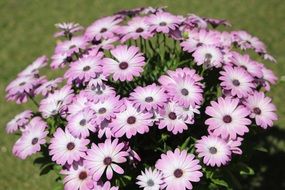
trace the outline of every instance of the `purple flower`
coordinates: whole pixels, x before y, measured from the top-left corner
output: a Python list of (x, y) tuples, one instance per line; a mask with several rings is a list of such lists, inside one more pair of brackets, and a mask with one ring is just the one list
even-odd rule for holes
[(87, 45), (87, 43), (86, 39), (82, 36), (78, 36), (74, 37), (70, 40), (65, 41), (58, 43), (55, 49), (55, 54), (62, 54), (66, 53), (69, 57), (70, 56), (74, 53), (79, 53), (80, 48), (81, 49), (85, 49)]
[(222, 64), (223, 56), (221, 52), (217, 47), (208, 45), (204, 45), (206, 46), (201, 46), (197, 48), (195, 52), (193, 54), (194, 60), (197, 64), (198, 65), (203, 65), (203, 64), (207, 67), (215, 67), (217, 68), (222, 66)]
[(53, 93), (57, 88), (59, 83), (60, 83), (64, 80), (63, 79), (59, 77), (60, 78), (56, 78), (56, 79), (45, 82), (38, 87), (35, 91), (35, 94), (41, 94), (46, 97), (49, 93)]
[(163, 188), (167, 190), (173, 190), (192, 189), (193, 187), (191, 182), (199, 182), (201, 177), (203, 176), (202, 172), (200, 171), (202, 167), (199, 164), (199, 160), (195, 159), (195, 157), (193, 154), (189, 154), (184, 150), (180, 151), (177, 147), (174, 152), (170, 151), (167, 151), (166, 154), (162, 154), (160, 159), (156, 162), (155, 167), (162, 172), (164, 179), (165, 184), (163, 184)]
[(103, 184), (103, 183), (96, 182), (93, 189), (91, 190), (119, 190), (119, 187), (111, 186), (111, 183), (108, 181)]
[(162, 184), (164, 183), (163, 181), (163, 177), (161, 172), (156, 169), (153, 170), (150, 168), (146, 169), (144, 170), (146, 171), (141, 171), (141, 175), (137, 176), (137, 180), (136, 184), (140, 186), (139, 187), (145, 190), (156, 190), (161, 189)]
[(77, 23), (67, 22), (68, 23), (64, 22), (63, 23), (59, 23), (55, 24), (55, 26), (59, 31), (54, 34), (54, 37), (67, 36), (68, 38), (68, 35), (73, 35), (71, 34), (75, 33), (79, 31), (82, 31), (84, 28)]
[(31, 64), (18, 74), (19, 77), (24, 76), (33, 76), (37, 77), (39, 74), (39, 69), (40, 69), (46, 66), (47, 64), (48, 58), (46, 56), (42, 56), (40, 57), (39, 57)]
[(32, 118), (33, 114), (34, 113), (30, 110), (26, 110), (16, 115), (12, 120), (7, 123), (6, 130), (7, 133), (14, 133), (21, 129), (25, 129), (26, 128), (26, 124), (28, 124), (29, 120)]

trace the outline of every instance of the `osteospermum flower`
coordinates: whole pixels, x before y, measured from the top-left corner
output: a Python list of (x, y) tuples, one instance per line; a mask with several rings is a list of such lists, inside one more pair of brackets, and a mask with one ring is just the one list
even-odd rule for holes
[(77, 81), (79, 81), (83, 83), (83, 84), (89, 82), (92, 78), (96, 78), (97, 75), (101, 73), (102, 69), (102, 61), (100, 57), (92, 56), (87, 56), (89, 57), (84, 57), (79, 59), (78, 61), (71, 63), (69, 70), (67, 70), (64, 76), (66, 78), (67, 78), (69, 84), (72, 84), (72, 82)]
[(162, 172), (164, 179), (165, 184), (163, 184), (163, 188), (167, 190), (181, 190), (192, 189), (193, 187), (191, 182), (199, 182), (201, 177), (202, 177), (201, 167), (199, 164), (199, 160), (195, 159), (195, 157), (193, 154), (189, 154), (184, 150), (180, 151), (177, 147), (174, 152), (170, 151), (167, 151), (166, 154), (162, 154), (160, 159), (156, 162), (155, 167)]
[(65, 176), (63, 181), (64, 183), (64, 189), (67, 190), (91, 190), (93, 187), (94, 186), (92, 178), (89, 171), (86, 167), (82, 162), (72, 164), (68, 169), (61, 170), (63, 171), (59, 172)]
[(72, 62), (73, 60), (72, 55), (67, 54), (69, 53), (63, 52), (65, 53), (57, 53), (55, 54), (51, 57), (52, 61), (50, 65), (51, 68), (54, 69), (64, 68), (67, 64)]
[(220, 72), (221, 76), (219, 78), (222, 82), (221, 81), (221, 86), (226, 90), (230, 90), (232, 96), (236, 96), (239, 98), (247, 97), (253, 90), (256, 86), (255, 85), (253, 82), (253, 77), (248, 74), (243, 68), (235, 67), (225, 66), (223, 71)]
[(108, 181), (103, 184), (98, 182), (96, 182), (93, 188), (91, 189), (94, 190), (119, 190), (119, 187), (113, 186), (110, 185), (112, 184)]
[(39, 69), (40, 69), (46, 66), (47, 64), (48, 58), (46, 56), (42, 56), (40, 57), (39, 57), (31, 64), (18, 74), (18, 76), (26, 76), (30, 75), (34, 76), (39, 74)]
[(90, 110), (84, 110), (77, 113), (78, 114), (68, 116), (67, 119), (68, 122), (66, 127), (74, 137), (83, 138), (85, 138), (89, 136), (90, 135), (90, 131), (94, 132), (96, 131), (96, 127), (92, 124), (91, 125), (91, 120), (92, 120), (94, 116), (92, 111)]
[(173, 133), (173, 134), (182, 133), (183, 131), (188, 129), (188, 128), (182, 115), (182, 107), (180, 106), (175, 102), (169, 102), (169, 103), (165, 105), (164, 109), (161, 109), (159, 113), (161, 117), (157, 123), (158, 123), (158, 128), (161, 129), (167, 127), (167, 130)]
[(145, 171), (141, 171), (141, 175), (137, 176), (137, 180), (136, 184), (138, 184), (141, 189), (148, 190), (158, 190), (160, 189), (162, 184), (163, 184), (163, 177), (161, 172), (156, 169), (152, 170), (150, 167), (149, 169), (145, 169)]
[(106, 170), (106, 176), (108, 180), (112, 179), (113, 175), (113, 169), (116, 173), (120, 174), (124, 174), (124, 170), (117, 164), (123, 163), (127, 161), (126, 157), (128, 154), (127, 152), (122, 150), (124, 147), (124, 143), (119, 143), (117, 138), (116, 140), (111, 141), (111, 139), (107, 139), (104, 143), (99, 143), (98, 145), (94, 144), (92, 144), (92, 148), (87, 151), (87, 156), (85, 156), (85, 160), (84, 162), (86, 166), (90, 171), (92, 176), (95, 181), (98, 181)]
[(54, 36), (55, 37), (65, 36), (70, 38), (71, 36), (72, 38), (72, 34), (82, 30), (85, 29), (82, 26), (77, 23), (68, 22), (70, 23), (62, 22), (64, 23), (59, 23), (55, 24), (55, 27), (59, 30), (61, 31), (55, 33)]
[(264, 87), (265, 85), (265, 90), (269, 91), (270, 89), (270, 84), (275, 84), (277, 80), (277, 78), (274, 73), (270, 70), (266, 68), (263, 65), (262, 70), (262, 75), (263, 73), (262, 79), (261, 77), (262, 83), (261, 83)]
[(210, 134), (214, 134), (216, 136), (220, 136), (225, 139), (226, 138), (231, 138), (235, 139), (238, 135), (242, 136), (249, 131), (248, 127), (247, 126), (251, 124), (251, 121), (247, 118), (246, 118), (250, 113), (247, 108), (241, 105), (239, 105), (239, 100), (237, 99), (232, 99), (229, 97), (224, 98), (220, 97), (217, 101), (211, 101), (211, 106), (207, 106), (205, 113), (211, 117), (205, 121), (205, 124), (209, 125), (208, 130)]
[(103, 59), (104, 64), (103, 65), (103, 73), (107, 75), (108, 75), (112, 74), (112, 78), (115, 80), (126, 81), (124, 80), (130, 81), (132, 80), (134, 76), (139, 76), (141, 72), (142, 74), (143, 68), (142, 68), (145, 64), (145, 59), (142, 53), (139, 52), (139, 48), (132, 46), (129, 47), (125, 45), (121, 45), (111, 50), (111, 54), (115, 57), (116, 60), (109, 58), (107, 58)]
[(174, 30), (178, 27), (182, 20), (181, 18), (171, 14), (167, 12), (158, 12), (158, 13), (150, 15), (147, 19), (147, 22), (150, 26), (150, 31), (154, 32), (153, 31), (165, 33), (169, 33), (171, 31), (169, 30)]
[(50, 142), (49, 149), (49, 153), (52, 157), (52, 161), (54, 161), (58, 164), (63, 165), (67, 164), (71, 165), (73, 162), (78, 161), (86, 155), (85, 152), (87, 151), (87, 147), (86, 147), (89, 143), (89, 139), (80, 138), (76, 138), (72, 136), (68, 130), (63, 131), (61, 128), (58, 128), (54, 134), (53, 137)]
[(223, 56), (221, 52), (217, 47), (213, 46), (201, 46), (196, 49), (196, 50), (193, 54), (194, 60), (197, 64), (198, 65), (204, 65), (208, 67), (217, 67), (215, 68), (221, 67), (222, 63), (222, 60)]
[(46, 131), (47, 125), (40, 117), (36, 117), (31, 120), (31, 122), (26, 126), (26, 130), (25, 130), (20, 138), (15, 144), (13, 148), (13, 154), (22, 159), (24, 159), (28, 156), (29, 156), (41, 150), (41, 145), (46, 143), (45, 139), (48, 133), (48, 131)]
[(128, 101), (125, 101), (125, 110), (117, 114), (115, 119), (111, 122), (112, 131), (116, 137), (122, 137), (124, 134), (129, 140), (133, 135), (134, 137), (137, 133), (142, 134), (149, 132), (149, 128), (152, 124), (151, 120), (152, 114), (147, 112), (140, 111), (133, 107), (132, 103)]
[(163, 106), (166, 102), (168, 97), (167, 96), (163, 89), (155, 84), (154, 84), (143, 87), (140, 87), (140, 86), (133, 90), (135, 91), (130, 94), (130, 100), (132, 100), (134, 104), (135, 107), (141, 110), (148, 110), (146, 111), (154, 110), (158, 109), (158, 108)]
[(212, 166), (212, 167), (217, 166), (219, 167), (226, 164), (230, 161), (231, 157), (231, 153), (230, 146), (222, 139), (218, 137), (214, 136), (204, 136), (199, 140), (198, 140), (195, 145), (197, 154), (198, 152), (198, 157), (203, 158), (203, 162), (204, 164)]
[(59, 54), (67, 53), (69, 56), (73, 54), (74, 53), (78, 53), (80, 49), (85, 49), (87, 45), (87, 43), (86, 39), (82, 36), (77, 36), (72, 38), (71, 39), (71, 40), (64, 41), (58, 44), (55, 49), (55, 53), (57, 54), (61, 53)]
[(27, 123), (28, 125), (28, 123), (31, 118), (33, 114), (34, 113), (30, 110), (26, 110), (16, 115), (12, 120), (7, 123), (6, 128), (6, 132), (9, 133), (13, 133), (21, 129), (22, 128), (24, 129), (26, 125)]
[(36, 95), (37, 94), (42, 94), (44, 96), (48, 96), (49, 93), (53, 93), (57, 88), (59, 83), (60, 83), (64, 80), (63, 79), (59, 77), (60, 78), (58, 78), (45, 82), (35, 90)]
[(261, 92), (255, 92), (255, 93), (247, 98), (245, 103), (248, 108), (249, 108), (251, 112), (250, 117), (255, 119), (256, 124), (260, 126), (265, 129), (268, 127), (272, 127), (273, 125), (273, 121), (277, 120), (276, 109), (275, 105), (272, 102), (271, 98), (265, 96), (265, 94)]
[(88, 84), (87, 88), (85, 90), (81, 91), (82, 94), (88, 98), (88, 99), (93, 101), (96, 102), (99, 100), (102, 100), (109, 97), (110, 96), (115, 96), (116, 94), (116, 93), (113, 87), (107, 86), (109, 85), (104, 85), (100, 86), (96, 85)]

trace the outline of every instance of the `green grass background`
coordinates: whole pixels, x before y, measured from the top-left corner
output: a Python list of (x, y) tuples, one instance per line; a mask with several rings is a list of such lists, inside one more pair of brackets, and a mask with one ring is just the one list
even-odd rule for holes
[[(78, 22), (84, 26), (91, 24), (98, 17), (109, 15), (122, 9), (133, 8), (143, 6), (168, 6), (170, 11), (179, 14), (195, 13), (200, 16), (204, 16), (218, 18), (224, 18), (230, 21), (233, 25), (232, 29), (244, 29), (257, 36), (267, 44), (269, 52), (278, 59), (278, 64), (274, 64), (267, 62), (264, 63), (275, 72), (280, 77), (285, 75), (285, 4), (284, 0), (235, 0), (231, 1), (225, 0), (206, 1), (190, 0), (115, 0), (63, 0), (59, 1), (53, 0), (0, 0), (0, 108), (0, 190), (51, 190), (54, 186), (54, 175), (49, 175), (40, 177), (38, 168), (32, 164), (32, 158), (22, 161), (12, 156), (11, 149), (17, 137), (12, 135), (6, 135), (4, 130), (6, 124), (14, 115), (31, 106), (30, 104), (21, 105), (17, 105), (13, 103), (7, 103), (4, 98), (5, 94), (5, 87), (9, 82), (15, 78), (16, 74), (28, 65), (38, 56), (45, 54), (49, 56), (52, 55), (55, 42), (52, 35), (55, 31), (54, 24), (59, 22), (68, 21)], [(279, 83), (271, 89), (273, 90), (270, 94), (278, 108), (279, 120), (276, 124), (280, 129), (285, 128), (284, 83)], [(277, 142), (282, 147), (277, 151), (284, 151), (284, 142), (281, 137)], [(270, 183), (275, 184), (274, 180), (285, 180), (277, 177), (268, 179)], [(269, 158), (268, 163), (272, 161)]]

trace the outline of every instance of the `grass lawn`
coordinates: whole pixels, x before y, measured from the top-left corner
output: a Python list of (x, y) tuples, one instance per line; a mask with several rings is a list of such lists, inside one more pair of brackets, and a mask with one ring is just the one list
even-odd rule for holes
[[(168, 6), (170, 11), (181, 14), (194, 13), (200, 16), (205, 16), (217, 18), (224, 18), (230, 21), (233, 25), (232, 29), (244, 29), (257, 36), (267, 44), (269, 52), (277, 59), (278, 64), (265, 63), (280, 77), (285, 75), (285, 53), (284, 49), (285, 41), (285, 4), (283, 0), (237, 0), (233, 1), (223, 0), (208, 1), (180, 0), (142, 0), (138, 1), (132, 0), (79, 0), (81, 1), (63, 0), (59, 1), (53, 0), (0, 0), (0, 24), (1, 28), (0, 33), (1, 38), (0, 43), (0, 67), (2, 71), (0, 75), (0, 114), (1, 118), (0, 123), (1, 128), (0, 133), (0, 189), (11, 190), (50, 190), (54, 188), (53, 174), (42, 177), (39, 176), (39, 169), (33, 165), (31, 159), (22, 161), (12, 156), (11, 149), (17, 137), (12, 135), (6, 135), (4, 130), (6, 124), (15, 114), (20, 112), (26, 108), (33, 106), (29, 104), (21, 105), (6, 102), (4, 98), (5, 94), (4, 90), (9, 81), (13, 80), (18, 72), (24, 68), (29, 64), (38, 56), (45, 54), (49, 56), (52, 55), (54, 46), (56, 42), (52, 35), (55, 31), (54, 24), (59, 22), (68, 21), (78, 22), (84, 26), (91, 24), (96, 18), (109, 15), (122, 9), (126, 9), (143, 6)], [(279, 120), (276, 124), (281, 128), (285, 129), (285, 107), (284, 105), (285, 83), (279, 82), (272, 90), (270, 94), (278, 108)], [(285, 141), (281, 139), (275, 142), (279, 148), (279, 151), (284, 151)], [(274, 180), (283, 180), (279, 175), (279, 179), (272, 177), (269, 179), (269, 183), (275, 184)]]

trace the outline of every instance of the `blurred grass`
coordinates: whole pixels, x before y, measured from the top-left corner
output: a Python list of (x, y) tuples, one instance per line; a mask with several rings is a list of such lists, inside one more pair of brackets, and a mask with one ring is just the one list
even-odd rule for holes
[[(0, 190), (35, 190), (39, 189), (46, 190), (51, 190), (54, 186), (53, 175), (40, 177), (38, 168), (32, 165), (32, 160), (30, 159), (23, 161), (13, 157), (11, 153), (12, 145), (18, 137), (6, 135), (4, 130), (7, 122), (17, 113), (33, 105), (28, 104), (19, 106), (12, 103), (7, 103), (4, 98), (5, 94), (4, 90), (9, 81), (13, 80), (18, 72), (24, 68), (29, 64), (38, 56), (45, 54), (49, 56), (52, 54), (55, 42), (52, 36), (55, 30), (54, 24), (59, 22), (68, 21), (78, 22), (84, 26), (88, 25), (97, 18), (102, 16), (106, 16), (123, 9), (133, 8), (143, 6), (168, 6), (170, 11), (179, 14), (193, 13), (202, 16), (227, 19), (233, 24), (232, 30), (237, 29), (244, 29), (257, 36), (265, 42), (270, 53), (277, 58), (279, 64), (264, 63), (270, 68), (280, 77), (285, 75), (285, 54), (284, 50), (285, 40), (285, 5), (284, 0), (242, 0), (238, 1), (218, 0), (212, 1), (168, 0), (158, 0), (154, 1), (148, 0), (133, 1), (115, 0), (83, 0), (79, 1), (65, 0), (58, 1), (54, 0), (0, 0), (0, 24), (1, 28), (0, 32), (1, 36), (0, 45), (0, 66), (2, 71), (0, 75), (0, 114), (1, 118), (0, 123)], [(270, 94), (278, 108), (279, 121), (275, 124), (284, 129), (285, 127), (284, 84), (280, 83), (273, 87)]]

